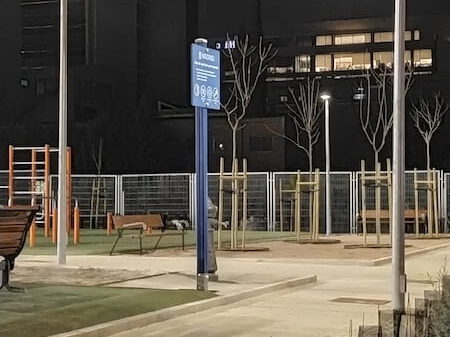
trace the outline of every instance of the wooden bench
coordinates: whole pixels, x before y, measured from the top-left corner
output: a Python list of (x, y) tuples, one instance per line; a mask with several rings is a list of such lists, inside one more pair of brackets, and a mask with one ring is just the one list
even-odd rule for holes
[[(366, 225), (376, 225), (376, 218), (377, 214), (376, 210), (365, 210), (365, 213), (361, 212), (358, 217), (359, 224), (362, 228), (363, 220), (363, 214), (367, 215), (366, 216)], [(404, 214), (405, 226), (412, 226), (414, 229), (416, 218), (416, 213), (414, 209), (405, 209)], [(384, 209), (379, 211), (380, 220), (381, 225), (389, 225), (390, 222), (389, 211)], [(426, 210), (419, 209), (419, 226), (424, 226), (426, 222), (427, 218)]]
[[(117, 237), (109, 254), (112, 255), (119, 241), (122, 237), (137, 238), (139, 239), (139, 250), (141, 255), (143, 252), (142, 241), (143, 237), (157, 237), (158, 239), (153, 249), (154, 251), (157, 249), (162, 237), (169, 236), (181, 236), (181, 242), (182, 248), (184, 251), (185, 241), (184, 239), (185, 233), (184, 229), (176, 232), (166, 232), (164, 226), (165, 228), (164, 216), (160, 214), (150, 214), (146, 215), (116, 215), (112, 217), (112, 222), (113, 228), (117, 230)], [(129, 235), (125, 235), (125, 231), (135, 232)]]
[(22, 250), (26, 240), (27, 234), (39, 207), (19, 206), (13, 207), (0, 207), (0, 257), (4, 258), (0, 262), (0, 290), (4, 287), (9, 291), (16, 292), (24, 292), (25, 290), (21, 288), (13, 287), (9, 284), (10, 277), (10, 273), (14, 268), (15, 264), (15, 260)]

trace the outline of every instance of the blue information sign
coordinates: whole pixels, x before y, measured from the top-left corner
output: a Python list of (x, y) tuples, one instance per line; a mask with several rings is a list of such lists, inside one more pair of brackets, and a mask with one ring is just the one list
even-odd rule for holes
[(220, 52), (214, 49), (211, 49), (194, 44), (191, 45), (191, 62), (192, 66), (191, 71), (191, 102), (193, 106), (216, 110), (220, 110)]

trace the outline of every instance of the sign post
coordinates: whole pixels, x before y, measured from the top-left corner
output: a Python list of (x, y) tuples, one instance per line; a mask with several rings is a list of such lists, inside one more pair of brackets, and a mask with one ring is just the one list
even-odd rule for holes
[(197, 290), (208, 291), (208, 109), (220, 110), (220, 53), (216, 50), (207, 48), (207, 40), (203, 39), (196, 39), (195, 42), (191, 47), (191, 103), (195, 108), (195, 151), (196, 155), (195, 159), (196, 169), (196, 226), (197, 248)]

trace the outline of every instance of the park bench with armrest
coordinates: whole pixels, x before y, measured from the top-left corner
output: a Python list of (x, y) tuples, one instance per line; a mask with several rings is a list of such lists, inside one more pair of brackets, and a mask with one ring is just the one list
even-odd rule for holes
[(15, 264), (15, 260), (21, 252), (25, 243), (27, 234), (35, 216), (40, 207), (36, 206), (15, 206), (13, 207), (0, 207), (0, 258), (3, 258), (0, 262), (0, 290), (4, 287), (8, 290), (14, 292), (24, 292), (25, 290), (21, 288), (12, 287), (9, 283), (10, 277), (10, 273), (14, 268)]
[[(153, 249), (155, 252), (162, 238), (168, 236), (181, 236), (181, 243), (183, 251), (184, 249), (184, 238), (185, 234), (184, 227), (181, 231), (169, 232), (164, 231), (165, 224), (163, 215), (159, 214), (149, 214), (147, 215), (118, 215), (112, 216), (112, 220), (113, 228), (117, 230), (117, 237), (109, 254), (112, 255), (120, 239), (124, 237), (135, 238), (139, 239), (139, 250), (141, 255), (143, 253), (142, 240), (145, 237), (157, 237), (158, 239)], [(132, 234), (125, 234), (126, 230), (128, 232), (132, 232)]]

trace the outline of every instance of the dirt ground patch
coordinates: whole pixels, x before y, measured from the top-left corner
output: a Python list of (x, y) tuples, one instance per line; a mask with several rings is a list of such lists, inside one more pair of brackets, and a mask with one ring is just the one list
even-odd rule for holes
[(20, 268), (16, 268), (12, 273), (11, 279), (12, 283), (34, 283), (57, 284), (83, 286), (89, 286), (106, 285), (121, 282), (145, 278), (161, 274), (156, 272), (155, 273), (138, 271), (132, 270), (88, 268), (63, 268), (48, 266), (39, 267), (31, 266), (20, 266)]
[[(219, 257), (252, 258), (271, 259), (322, 259), (353, 260), (373, 260), (391, 256), (391, 248), (368, 248), (344, 249), (344, 245), (354, 245), (363, 243), (363, 238), (360, 236), (349, 236), (331, 236), (330, 239), (337, 239), (341, 241), (340, 243), (330, 244), (300, 244), (282, 241), (276, 241), (248, 244), (247, 247), (268, 247), (269, 251), (233, 252), (220, 251), (215, 253)], [(443, 239), (416, 239), (406, 240), (406, 252), (411, 252), (446, 244), (450, 244), (450, 237)], [(169, 249), (156, 251), (153, 256), (191, 256), (195, 255), (195, 250), (191, 249), (185, 251)], [(389, 243), (389, 236), (382, 236), (382, 243)], [(368, 243), (375, 243), (375, 237), (370, 237)]]

